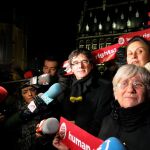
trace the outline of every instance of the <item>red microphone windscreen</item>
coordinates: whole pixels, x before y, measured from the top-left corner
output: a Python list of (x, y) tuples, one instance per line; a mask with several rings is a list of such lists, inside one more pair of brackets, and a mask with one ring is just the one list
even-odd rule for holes
[(6, 89), (4, 87), (0, 86), (0, 102), (1, 102), (7, 97), (8, 93)]
[(29, 70), (30, 71), (28, 71), (24, 73), (24, 78), (26, 79), (34, 77), (33, 76), (33, 72)]

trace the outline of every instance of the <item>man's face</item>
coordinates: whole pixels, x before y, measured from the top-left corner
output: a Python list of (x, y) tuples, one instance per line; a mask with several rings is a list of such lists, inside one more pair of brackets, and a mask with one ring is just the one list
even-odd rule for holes
[(93, 69), (93, 65), (89, 62), (88, 58), (83, 54), (79, 54), (78, 56), (73, 58), (72, 61), (72, 63), (71, 67), (72, 71), (78, 80), (83, 78), (87, 76), (91, 71)]
[(49, 74), (51, 76), (55, 76), (56, 75), (58, 63), (56, 61), (52, 61), (46, 60), (44, 61), (43, 72), (45, 74)]
[(22, 88), (21, 91), (22, 96), (24, 99), (26, 103), (30, 103), (36, 95), (37, 93), (37, 91), (35, 87), (29, 86), (28, 87)]

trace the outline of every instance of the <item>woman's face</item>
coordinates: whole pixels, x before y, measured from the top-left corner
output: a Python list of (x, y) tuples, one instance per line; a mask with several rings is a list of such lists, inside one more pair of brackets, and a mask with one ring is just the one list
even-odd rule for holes
[(123, 79), (118, 83), (114, 93), (115, 97), (115, 99), (119, 101), (120, 106), (124, 108), (133, 107), (143, 102), (145, 97), (145, 87), (141, 80), (139, 76), (137, 76), (137, 75), (129, 79), (123, 80)]
[(37, 90), (33, 87), (31, 86), (27, 86), (29, 87), (26, 87), (21, 90), (22, 96), (23, 97), (25, 102), (28, 103), (30, 103), (37, 94)]
[(147, 46), (143, 43), (139, 41), (136, 41), (132, 43), (127, 47), (127, 63), (130, 64), (134, 64), (138, 66), (142, 66), (143, 67), (146, 63), (150, 61), (150, 54), (149, 50), (150, 51)]
[(72, 60), (72, 64), (71, 67), (72, 71), (78, 80), (83, 78), (87, 76), (91, 71), (93, 67), (93, 66), (89, 61), (87, 57), (83, 54), (79, 54), (78, 56), (73, 58)]

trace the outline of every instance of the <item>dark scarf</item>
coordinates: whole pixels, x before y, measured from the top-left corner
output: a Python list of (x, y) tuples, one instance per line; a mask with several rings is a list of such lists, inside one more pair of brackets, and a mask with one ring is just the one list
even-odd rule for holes
[(81, 102), (83, 99), (83, 94), (87, 91), (88, 87), (92, 84), (92, 78), (93, 80), (92, 74), (91, 72), (88, 76), (82, 79), (78, 80), (74, 79), (76, 78), (74, 77), (71, 90), (70, 96), (70, 100), (72, 103), (76, 102), (80, 102), (79, 101)]
[(123, 108), (119, 107), (119, 104), (115, 104), (113, 108), (112, 115), (113, 119), (117, 120), (119, 124), (123, 127), (124, 130), (129, 131), (135, 130), (135, 129), (140, 127), (150, 122), (150, 119), (148, 120), (150, 112), (150, 102), (146, 102), (142, 103), (134, 107), (128, 108)]

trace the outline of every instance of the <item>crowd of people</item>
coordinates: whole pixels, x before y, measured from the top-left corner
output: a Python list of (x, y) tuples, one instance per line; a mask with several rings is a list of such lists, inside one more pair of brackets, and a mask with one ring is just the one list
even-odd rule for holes
[[(44, 86), (31, 85), (27, 82), (21, 84), (18, 92), (10, 96), (7, 96), (4, 104), (7, 110), (7, 114), (3, 112), (0, 112), (2, 117), (0, 127), (2, 131), (3, 144), (14, 150), (46, 150), (51, 149), (68, 150), (70, 148), (62, 142), (63, 137), (59, 133), (52, 135), (46, 136), (36, 132), (37, 126), (41, 120), (51, 117), (55, 117), (59, 120), (61, 116), (75, 124), (92, 135), (101, 139), (105, 140), (113, 136), (119, 139), (128, 150), (142, 150), (148, 148), (150, 134), (149, 132), (150, 118), (149, 114), (150, 106), (149, 98), (150, 100), (150, 70), (149, 66), (150, 62), (150, 42), (139, 36), (134, 36), (128, 43), (126, 50), (126, 56), (127, 64), (117, 68), (116, 66), (111, 75), (107, 78), (100, 75), (96, 66), (95, 59), (91, 53), (91, 52), (85, 49), (79, 49), (72, 51), (68, 57), (68, 62), (72, 72), (72, 75), (65, 76), (57, 60), (50, 58), (45, 58), (43, 66), (43, 74), (50, 74), (50, 81), (48, 85)], [(53, 100), (49, 104), (45, 103), (45, 99), (43, 100), (39, 93), (46, 93), (55, 83), (59, 83), (62, 90), (57, 96), (52, 97)], [(36, 108), (32, 111), (29, 107), (32, 102)], [(5, 145), (8, 141), (8, 133), (11, 140), (9, 140), (10, 145)]]

